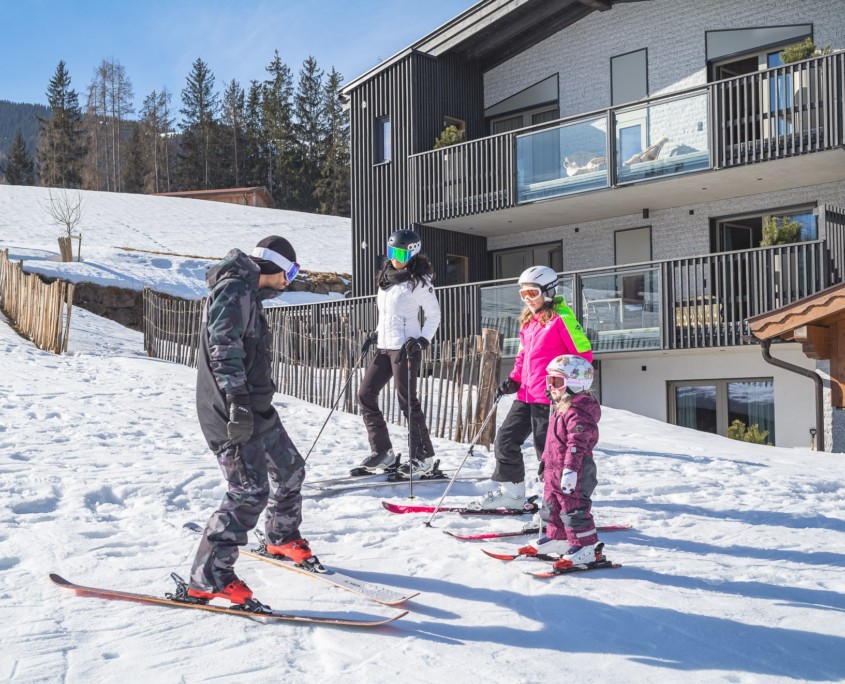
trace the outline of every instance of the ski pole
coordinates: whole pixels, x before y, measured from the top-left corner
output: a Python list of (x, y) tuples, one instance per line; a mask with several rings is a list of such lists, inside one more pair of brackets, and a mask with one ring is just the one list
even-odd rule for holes
[(408, 450), (409, 458), (408, 462), (409, 474), (409, 500), (414, 500), (413, 489), (413, 465), (414, 461), (412, 449), (412, 407), (412, 395), (411, 391), (412, 369), (412, 356), (406, 353), (407, 369), (407, 409), (408, 431)]
[(471, 443), (463, 459), (456, 470), (443, 494), (434, 509), (428, 521), (424, 523), (427, 527), (432, 527), (431, 523), (438, 512), (444, 499), (448, 494), (460, 471), (468, 458), (472, 453), (484, 430), (491, 419), (502, 396), (497, 396), (494, 401), (493, 405), (481, 425), (475, 437)]
[(304, 463), (307, 461), (329, 420), (336, 408), (350, 383), (354, 373), (358, 368), (368, 350), (362, 350), (361, 353), (350, 372), (344, 385), (339, 392), (338, 396), (324, 422), (307, 453), (304, 459)]

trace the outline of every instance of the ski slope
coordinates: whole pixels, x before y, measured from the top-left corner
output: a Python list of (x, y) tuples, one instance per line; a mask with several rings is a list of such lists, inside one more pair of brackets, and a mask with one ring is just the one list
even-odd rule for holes
[[(83, 204), (82, 218), (77, 230), (82, 233), (81, 262), (60, 263), (57, 238), (65, 234), (64, 227), (55, 225), (47, 210), (50, 206), (50, 193), (57, 202), (64, 191), (38, 187), (0, 185), (0, 249), (9, 249), (10, 260), (24, 260), (24, 270), (76, 282), (85, 282), (138, 290), (147, 285), (160, 292), (188, 299), (198, 299), (206, 295), (205, 272), (214, 259), (221, 259), (233, 246), (249, 252), (262, 237), (277, 234), (290, 240), (296, 250), (298, 261), (305, 270), (351, 273), (351, 219), (299, 212), (240, 206), (204, 200), (88, 191), (67, 191), (69, 198), (81, 197)], [(272, 301), (280, 303), (302, 303), (325, 300), (327, 296), (304, 292), (289, 292)], [(77, 242), (73, 241), (74, 257), (77, 253)]]
[[(477, 543), (457, 541), (441, 530), (518, 529), (522, 520), (437, 516), (432, 530), (423, 526), (426, 516), (390, 515), (379, 506), (382, 497), (405, 502), (408, 489), (356, 491), (325, 498), (305, 496), (303, 532), (323, 562), (355, 577), (422, 594), (407, 604), (409, 616), (374, 630), (257, 623), (239, 618), (73, 596), (48, 581), (51, 570), (79, 583), (143, 592), (171, 591), (170, 571), (187, 576), (198, 539), (181, 528), (187, 520), (204, 523), (226, 491), (219, 470), (200, 433), (194, 410), (194, 370), (143, 356), (141, 335), (75, 308), (68, 355), (54, 356), (36, 349), (0, 320), (0, 490), (0, 682), (267, 682), (271, 681), (434, 682), (821, 682), (845, 680), (845, 459), (840, 455), (748, 445), (663, 424), (622, 411), (605, 409), (597, 455), (599, 485), (594, 497), (597, 522), (633, 524), (633, 531), (603, 535), (607, 556), (623, 568), (540, 581), (523, 574), (530, 561), (507, 564), (483, 556)], [(259, 561), (242, 558), (236, 568), (260, 599), (281, 610), (389, 614), (394, 610)], [(360, 418), (336, 413), (309, 460), (309, 479), (339, 476), (368, 451)], [(298, 448), (307, 451), (327, 411), (280, 394), (275, 403)], [(466, 446), (434, 440), (445, 467), (458, 465)], [(464, 474), (492, 473), (492, 456), (482, 449), (468, 461)], [(449, 501), (460, 503), (485, 491), (485, 485), (459, 483)], [(416, 503), (436, 502), (443, 484), (417, 485)], [(404, 451), (405, 432), (389, 425), (396, 448)]]

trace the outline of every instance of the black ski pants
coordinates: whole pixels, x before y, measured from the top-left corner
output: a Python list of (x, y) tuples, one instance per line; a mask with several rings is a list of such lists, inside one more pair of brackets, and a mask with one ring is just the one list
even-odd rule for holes
[(515, 399), (507, 416), (497, 432), (495, 447), (496, 467), (491, 480), (499, 482), (523, 482), (525, 478), (525, 468), (522, 451), (522, 445), (529, 435), (533, 435), (533, 441), (537, 457), (540, 462), (539, 473), (543, 470), (542, 459), (550, 417), (550, 404), (526, 403)]
[[(409, 385), (407, 356), (400, 350), (379, 350), (366, 370), (357, 394), (357, 398), (368, 434), (371, 449), (375, 452), (383, 452), (392, 448), (391, 442), (384, 416), (379, 405), (379, 393), (393, 377), (399, 406), (406, 418), (410, 407), (410, 458), (422, 459), (433, 456), (434, 452), (425, 418), (416, 390), (422, 355), (419, 351), (411, 358), (411, 376)], [(402, 360), (397, 362), (401, 355)]]
[(277, 416), (274, 427), (242, 444), (229, 444), (216, 454), (218, 462), (228, 483), (228, 490), (218, 510), (209, 518), (196, 554), (191, 573), (190, 587), (206, 591), (219, 591), (235, 579), (234, 565), (238, 555), (238, 547), (248, 544), (248, 534), (256, 525), (263, 510), (267, 507), (265, 529), (268, 543), (278, 545), (300, 538), (302, 498), (300, 492), (305, 472), (304, 461)]

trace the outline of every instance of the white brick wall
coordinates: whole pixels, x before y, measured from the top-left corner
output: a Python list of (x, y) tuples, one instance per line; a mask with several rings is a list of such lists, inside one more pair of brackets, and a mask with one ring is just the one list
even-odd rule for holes
[(648, 77), (650, 94), (655, 95), (706, 83), (705, 31), (811, 23), (814, 27), (814, 39), (818, 45), (830, 44), (835, 48), (845, 48), (845, 0), (700, 0), (651, 0), (644, 2), (615, 5), (611, 11), (594, 13), (483, 75), (485, 106), (490, 106), (549, 76), (559, 74), (561, 116), (575, 115), (610, 106), (610, 57), (644, 48), (648, 48)]
[(822, 205), (827, 203), (845, 207), (845, 183), (839, 182), (829, 184), (796, 188), (790, 191), (778, 191), (663, 210), (652, 210), (648, 219), (643, 219), (641, 214), (632, 215), (488, 238), (488, 250), (496, 250), (535, 244), (563, 241), (563, 266), (566, 271), (614, 265), (614, 230), (646, 226), (652, 226), (652, 239), (653, 259), (677, 258), (710, 253), (710, 218), (815, 202)]

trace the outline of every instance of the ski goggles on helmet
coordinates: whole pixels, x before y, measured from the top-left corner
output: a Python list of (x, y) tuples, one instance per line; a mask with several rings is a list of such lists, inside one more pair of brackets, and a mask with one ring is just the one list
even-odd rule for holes
[(277, 265), (285, 274), (288, 282), (292, 282), (300, 270), (300, 266), (297, 262), (292, 262), (279, 253), (269, 249), (260, 247), (257, 247), (252, 251), (251, 256), (271, 262)]
[(519, 294), (520, 298), (524, 301), (535, 299), (540, 296), (542, 292), (540, 288), (535, 286), (527, 286), (529, 287), (524, 287), (519, 290)]
[(407, 262), (412, 258), (411, 250), (403, 248), (388, 245), (387, 250), (387, 255), (389, 260), (395, 259), (401, 263)]
[(566, 389), (566, 379), (564, 376), (556, 375), (548, 375), (546, 378), (546, 386), (550, 388), (561, 389)]

